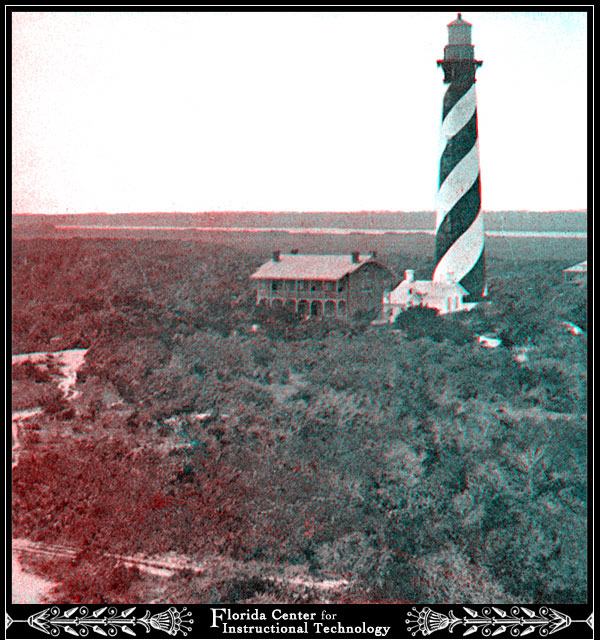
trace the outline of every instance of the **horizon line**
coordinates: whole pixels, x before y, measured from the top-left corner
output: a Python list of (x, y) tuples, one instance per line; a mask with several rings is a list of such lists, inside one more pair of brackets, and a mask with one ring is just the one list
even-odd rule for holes
[[(32, 212), (25, 212), (11, 213), (11, 216), (44, 216), (67, 215), (173, 215), (182, 214), (186, 215), (223, 214), (262, 214), (266, 215), (285, 214), (301, 214), (305, 215), (324, 214), (402, 214), (425, 213), (435, 213), (435, 210), (428, 209), (410, 210), (321, 210), (284, 210), (214, 210), (192, 211), (149, 211), (97, 212), (54, 212), (50, 213)], [(481, 213), (583, 213), (587, 213), (588, 208), (581, 209), (482, 209)]]

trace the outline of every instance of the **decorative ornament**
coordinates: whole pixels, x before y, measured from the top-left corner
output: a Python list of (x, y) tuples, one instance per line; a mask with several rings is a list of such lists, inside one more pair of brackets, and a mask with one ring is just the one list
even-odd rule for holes
[(62, 631), (77, 637), (86, 637), (91, 630), (100, 635), (108, 637), (115, 637), (119, 631), (135, 637), (136, 635), (135, 625), (142, 625), (148, 634), (151, 628), (164, 632), (171, 636), (187, 636), (194, 621), (191, 617), (191, 613), (184, 607), (180, 611), (174, 607), (160, 613), (151, 615), (150, 611), (146, 611), (143, 617), (132, 616), (136, 606), (119, 613), (115, 607), (101, 607), (92, 612), (85, 606), (70, 608), (62, 613), (59, 607), (53, 606), (30, 616), (27, 620), (13, 620), (7, 613), (6, 618), (6, 629), (14, 622), (26, 622), (30, 627), (57, 638)]
[(189, 617), (190, 613), (184, 614), (187, 608), (184, 608), (180, 614), (174, 607), (170, 607), (167, 611), (152, 616), (149, 621), (151, 627), (162, 631), (166, 631), (169, 635), (173, 636), (177, 635), (180, 630), (183, 629), (182, 634), (186, 636), (191, 627), (187, 627), (184, 623), (188, 620), (182, 620), (182, 618)]
[[(408, 631), (415, 637), (419, 632), (426, 637), (440, 630), (448, 628), (451, 633), (457, 625), (462, 625), (466, 627), (463, 636), (468, 636), (480, 630), (483, 637), (496, 636), (507, 631), (514, 638), (528, 635), (536, 631), (543, 637), (553, 634), (570, 626), (573, 621), (569, 616), (546, 606), (538, 608), (538, 613), (527, 608), (515, 606), (511, 608), (509, 613), (499, 607), (482, 607), (481, 613), (466, 607), (462, 607), (467, 615), (459, 618), (451, 610), (447, 615), (433, 611), (430, 607), (425, 607), (419, 611), (414, 607), (408, 612), (406, 622)], [(592, 615), (587, 620), (574, 622), (585, 622), (591, 627), (593, 623)]]

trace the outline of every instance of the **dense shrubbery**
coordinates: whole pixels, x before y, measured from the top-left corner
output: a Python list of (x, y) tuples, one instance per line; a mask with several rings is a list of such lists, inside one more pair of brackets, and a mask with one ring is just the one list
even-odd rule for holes
[[(53, 542), (67, 542), (91, 551), (103, 550), (114, 553), (141, 552), (157, 553), (164, 551), (188, 552), (214, 550), (236, 554), (247, 544), (243, 524), (247, 519), (244, 499), (253, 492), (244, 488), (244, 479), (239, 472), (217, 462), (211, 452), (195, 451), (185, 462), (177, 455), (164, 458), (149, 450), (135, 446), (134, 442), (112, 436), (82, 438), (42, 452), (25, 452), (19, 462), (13, 484), (14, 493), (19, 497), (19, 510), (13, 515), (16, 534), (27, 531), (32, 538)], [(230, 491), (240, 501), (234, 505), (229, 496)]]
[[(359, 601), (581, 602), (585, 600), (586, 472), (586, 337), (567, 335), (560, 323), (586, 303), (582, 289), (560, 287), (556, 263), (491, 264), (511, 277), (489, 281), (494, 304), (448, 318), (419, 308), (401, 315), (395, 325), (374, 329), (364, 322), (346, 323), (330, 320), (302, 322), (283, 311), (273, 315), (254, 307), (246, 278), (260, 259), (191, 243), (94, 241), (15, 243), (14, 350), (43, 350), (58, 335), (61, 347), (90, 347), (78, 379), (81, 392), (70, 424), (81, 436), (58, 447), (25, 447), (14, 475), (15, 534), (45, 541), (59, 540), (97, 551), (179, 552), (192, 555), (223, 554), (249, 562), (305, 565), (315, 578), (346, 576), (352, 583), (344, 598)], [(182, 588), (188, 598), (249, 601), (280, 594), (277, 587), (255, 574), (216, 585), (211, 593), (191, 579)], [(114, 600), (119, 579), (128, 595), (136, 577), (97, 573), (87, 592), (74, 573), (65, 589), (73, 598), (80, 587), (85, 598)], [(478, 347), (472, 335), (492, 331), (502, 336), (505, 345), (495, 350)], [(512, 344), (529, 348), (527, 362), (516, 363)]]
[(448, 340), (459, 345), (463, 345), (473, 341), (475, 335), (454, 315), (440, 316), (436, 309), (424, 307), (412, 307), (397, 316), (394, 324), (404, 331), (404, 336), (409, 340), (420, 338), (426, 338), (438, 342)]

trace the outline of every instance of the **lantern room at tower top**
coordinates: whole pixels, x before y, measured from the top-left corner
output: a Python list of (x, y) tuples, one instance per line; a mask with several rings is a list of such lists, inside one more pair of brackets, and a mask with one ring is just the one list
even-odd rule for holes
[(459, 12), (457, 19), (447, 25), (448, 29), (448, 43), (444, 49), (444, 59), (437, 61), (438, 66), (442, 67), (445, 75), (444, 80), (446, 84), (460, 80), (471, 82), (475, 82), (475, 70), (482, 65), (482, 61), (474, 60), (474, 47), (471, 43), (471, 33), (472, 25), (461, 18), (462, 16)]
[[(449, 46), (458, 45), (471, 45), (471, 31), (472, 25), (461, 18), (463, 14), (459, 13), (457, 19), (448, 24), (449, 40), (448, 39)], [(450, 54), (445, 57), (455, 57)], [(445, 50), (449, 50), (447, 46)]]

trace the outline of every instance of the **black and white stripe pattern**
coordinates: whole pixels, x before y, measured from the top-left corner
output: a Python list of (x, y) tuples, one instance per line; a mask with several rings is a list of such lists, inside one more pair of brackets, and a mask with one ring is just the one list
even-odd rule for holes
[(468, 69), (465, 74), (456, 73), (446, 92), (444, 99), (441, 135), (441, 148), (439, 187), (436, 203), (435, 269), (433, 276), (433, 282), (458, 282), (469, 292), (468, 300), (479, 300), (484, 292), (484, 242), (483, 221), (480, 207), (481, 203), (476, 99), (473, 68)]

